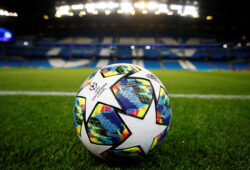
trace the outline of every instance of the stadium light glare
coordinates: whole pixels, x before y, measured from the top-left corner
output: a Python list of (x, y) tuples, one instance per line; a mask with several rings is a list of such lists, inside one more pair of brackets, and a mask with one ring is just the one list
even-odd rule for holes
[(135, 8), (144, 9), (146, 5), (144, 2), (135, 2), (134, 5)]
[(118, 9), (117, 12), (118, 14), (122, 14), (124, 12), (120, 9)]
[(66, 5), (62, 5), (64, 6), (60, 6), (56, 8), (56, 18), (57, 16), (59, 19), (59, 15), (60, 17), (64, 15), (69, 15), (70, 6)]
[(73, 4), (75, 5), (71, 5), (71, 9), (74, 10), (81, 10), (85, 7), (84, 6), (83, 4)]
[(61, 15), (60, 15), (56, 13), (55, 16), (57, 18), (61, 18)]
[(182, 10), (183, 6), (181, 5), (172, 4), (171, 6), (170, 4), (170, 9), (179, 11)]
[(84, 11), (80, 11), (79, 16), (80, 17), (84, 16), (85, 14), (86, 16), (86, 12)]
[(64, 6), (59, 6), (58, 10), (63, 11), (69, 11), (70, 10), (70, 6), (68, 5), (62, 5)]
[(105, 15), (110, 15), (111, 11), (109, 10), (105, 10)]
[(158, 8), (158, 3), (153, 1), (149, 2), (146, 4), (147, 9), (150, 10), (154, 10)]
[(166, 4), (159, 4), (158, 7), (158, 11), (161, 13), (165, 13), (169, 12), (169, 9), (168, 9)]
[(184, 15), (182, 16), (188, 16), (186, 15), (194, 16), (198, 15), (198, 14), (197, 10), (195, 6), (188, 5), (184, 7), (184, 10), (182, 14)]
[[(93, 14), (95, 15), (100, 14), (110, 15), (111, 13), (116, 11), (119, 14), (129, 14), (134, 15), (138, 12), (142, 12), (142, 14), (153, 14), (158, 15), (162, 14), (173, 15), (173, 14), (183, 16), (191, 16), (194, 18), (198, 18), (199, 16), (198, 11), (198, 7), (193, 5), (190, 5), (184, 6), (176, 4), (172, 4), (168, 6), (167, 4), (158, 2), (155, 0), (150, 0), (147, 2), (140, 0), (139, 1), (132, 4), (129, 0), (118, 3), (111, 1), (106, 1), (102, 0), (98, 2), (91, 2), (84, 4), (74, 4), (70, 6), (68, 5), (57, 6), (56, 8), (56, 12), (55, 17), (59, 18), (63, 16), (72, 16), (77, 13), (73, 11), (76, 10), (80, 10), (84, 9), (85, 12), (84, 16), (88, 13)], [(3, 12), (5, 15), (15, 15), (11, 13), (7, 14), (7, 13), (0, 10), (0, 16)], [(80, 17), (84, 15), (79, 13), (78, 13)]]
[(108, 5), (107, 3), (109, 9), (115, 9), (119, 7), (119, 4), (111, 1), (109, 3), (108, 1)]
[(24, 41), (23, 44), (24, 46), (28, 46), (30, 44), (26, 41)]
[(131, 3), (129, 2), (122, 2), (120, 6), (122, 11), (124, 12), (122, 13), (132, 13), (130, 12), (134, 11), (134, 9)]
[(207, 15), (206, 20), (212, 20), (213, 18), (213, 16), (208, 16)]
[(173, 15), (173, 11), (169, 11), (168, 13), (167, 11), (167, 15)]
[(239, 41), (237, 44), (237, 47), (242, 47), (242, 45)]
[(102, 9), (103, 10), (107, 8), (108, 6), (108, 4), (107, 3), (102, 1), (103, 2), (98, 2), (96, 5), (97, 10), (98, 9)]
[(44, 15), (43, 18), (44, 20), (48, 20), (49, 19), (48, 15)]
[(160, 15), (160, 11), (155, 11), (155, 15)]
[(99, 12), (97, 10), (93, 11), (92, 15), (93, 14), (94, 15), (98, 15)]
[(148, 11), (147, 10), (143, 10), (142, 13), (143, 14), (148, 14)]
[(0, 16), (5, 16), (16, 17), (19, 15), (15, 12), (9, 12), (6, 10), (0, 9)]
[(223, 44), (223, 48), (227, 48), (229, 46), (227, 44)]
[(135, 15), (135, 10), (133, 10), (129, 13), (132, 15)]
[(197, 14), (192, 16), (194, 17), (192, 18), (199, 18), (199, 15)]
[(11, 33), (7, 31), (7, 32), (4, 33), (4, 37), (6, 37), (8, 39), (12, 38), (12, 34)]
[(86, 9), (88, 13), (94, 13), (95, 11), (95, 4), (93, 3), (87, 3), (85, 6)]

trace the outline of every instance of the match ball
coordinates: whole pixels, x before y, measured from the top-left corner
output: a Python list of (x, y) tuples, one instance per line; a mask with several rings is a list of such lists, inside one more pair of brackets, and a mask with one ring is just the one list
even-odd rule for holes
[(131, 64), (113, 64), (102, 68), (87, 78), (80, 88), (76, 96), (73, 111), (73, 117), (75, 129), (77, 134), (87, 149), (99, 157), (106, 159), (135, 158), (142, 157), (149, 153), (161, 143), (166, 135), (170, 126), (171, 116), (170, 100), (166, 89), (159, 79), (155, 75), (145, 68)]

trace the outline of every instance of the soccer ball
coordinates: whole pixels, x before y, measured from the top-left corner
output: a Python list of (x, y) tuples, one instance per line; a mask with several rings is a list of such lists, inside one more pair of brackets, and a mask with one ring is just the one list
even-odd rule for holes
[(165, 136), (170, 125), (171, 113), (170, 102), (168, 94), (164, 86), (156, 76), (145, 68), (131, 64), (114, 64), (105, 67), (92, 74), (82, 85), (79, 90), (76, 97), (73, 112), (73, 116), (76, 132), (85, 146), (93, 153), (99, 157), (106, 159), (113, 159), (122, 157), (133, 158), (142, 157), (147, 154), (160, 144)]

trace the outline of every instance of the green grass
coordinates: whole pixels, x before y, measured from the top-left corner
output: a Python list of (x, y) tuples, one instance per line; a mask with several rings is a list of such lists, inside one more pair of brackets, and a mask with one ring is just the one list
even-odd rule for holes
[[(250, 94), (250, 74), (242, 72), (243, 73), (233, 72), (203, 72), (181, 71), (169, 71), (155, 70), (154, 72), (163, 83), (167, 89), (170, 93), (183, 93), (214, 94)], [(19, 90), (58, 91), (77, 91), (80, 86), (86, 78), (88, 76), (96, 70), (92, 69), (26, 69), (0, 69), (0, 90)]]
[[(1, 119), (0, 128), (0, 169), (39, 169), (43, 168), (48, 169), (104, 169), (108, 168), (167, 169), (249, 169), (250, 165), (250, 159), (249, 155), (250, 147), (249, 141), (250, 137), (250, 100), (234, 99), (235, 100), (207, 99), (189, 99), (171, 98), (172, 112), (172, 122), (170, 130), (162, 144), (152, 153), (142, 160), (128, 164), (114, 164), (106, 162), (96, 157), (85, 148), (75, 133), (72, 117), (72, 113), (74, 97), (36, 96), (0, 96), (0, 115)], [(225, 72), (153, 71), (162, 81), (166, 86), (169, 93), (189, 93), (212, 94), (250, 94), (250, 73)], [(25, 90), (48, 91), (77, 91), (79, 87), (86, 77), (95, 70), (75, 69), (62, 70), (30, 69), (0, 69), (0, 90)]]

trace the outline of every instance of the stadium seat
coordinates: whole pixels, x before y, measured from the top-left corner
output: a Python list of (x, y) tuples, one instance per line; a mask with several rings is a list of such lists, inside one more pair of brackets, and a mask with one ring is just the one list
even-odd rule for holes
[(246, 70), (250, 69), (250, 65), (245, 62), (241, 61), (235, 61), (231, 62), (231, 63), (234, 70)]
[(7, 67), (7, 63), (6, 60), (2, 59), (0, 59), (0, 67)]
[(211, 62), (217, 69), (222, 70), (230, 70), (228, 63), (224, 61), (211, 61)]
[(127, 60), (125, 59), (123, 60), (116, 60), (116, 63), (127, 63), (132, 64), (132, 60), (128, 60), (127, 58)]
[(8, 67), (21, 67), (24, 61), (22, 58), (12, 58), (14, 59), (9, 59), (8, 62)]
[(215, 69), (211, 66), (205, 61), (192, 61), (192, 63), (196, 68), (198, 70), (203, 70), (210, 71), (208, 70), (213, 70)]
[(24, 66), (26, 68), (31, 68), (38, 67), (43, 64), (48, 60), (44, 59), (30, 59), (28, 60), (27, 60)]
[(120, 58), (124, 58), (131, 57), (132, 56), (132, 52), (130, 48), (128, 47), (121, 47), (117, 49), (117, 56), (122, 57)]
[(143, 50), (144, 54), (144, 56), (151, 58), (157, 58), (158, 54), (157, 49), (153, 48), (149, 49), (145, 49)]
[(170, 60), (163, 60), (162, 63), (166, 69), (173, 70), (183, 70), (183, 69), (178, 61)]
[(144, 67), (148, 69), (162, 69), (162, 68), (159, 62), (155, 60), (144, 60)]
[(32, 46), (29, 51), (29, 56), (46, 56), (47, 52), (49, 49), (48, 47), (38, 46)]
[(27, 50), (26, 47), (22, 46), (18, 46), (10, 45), (11, 46), (7, 46), (6, 49), (6, 53), (10, 55), (14, 55), (25, 56), (27, 54)]

